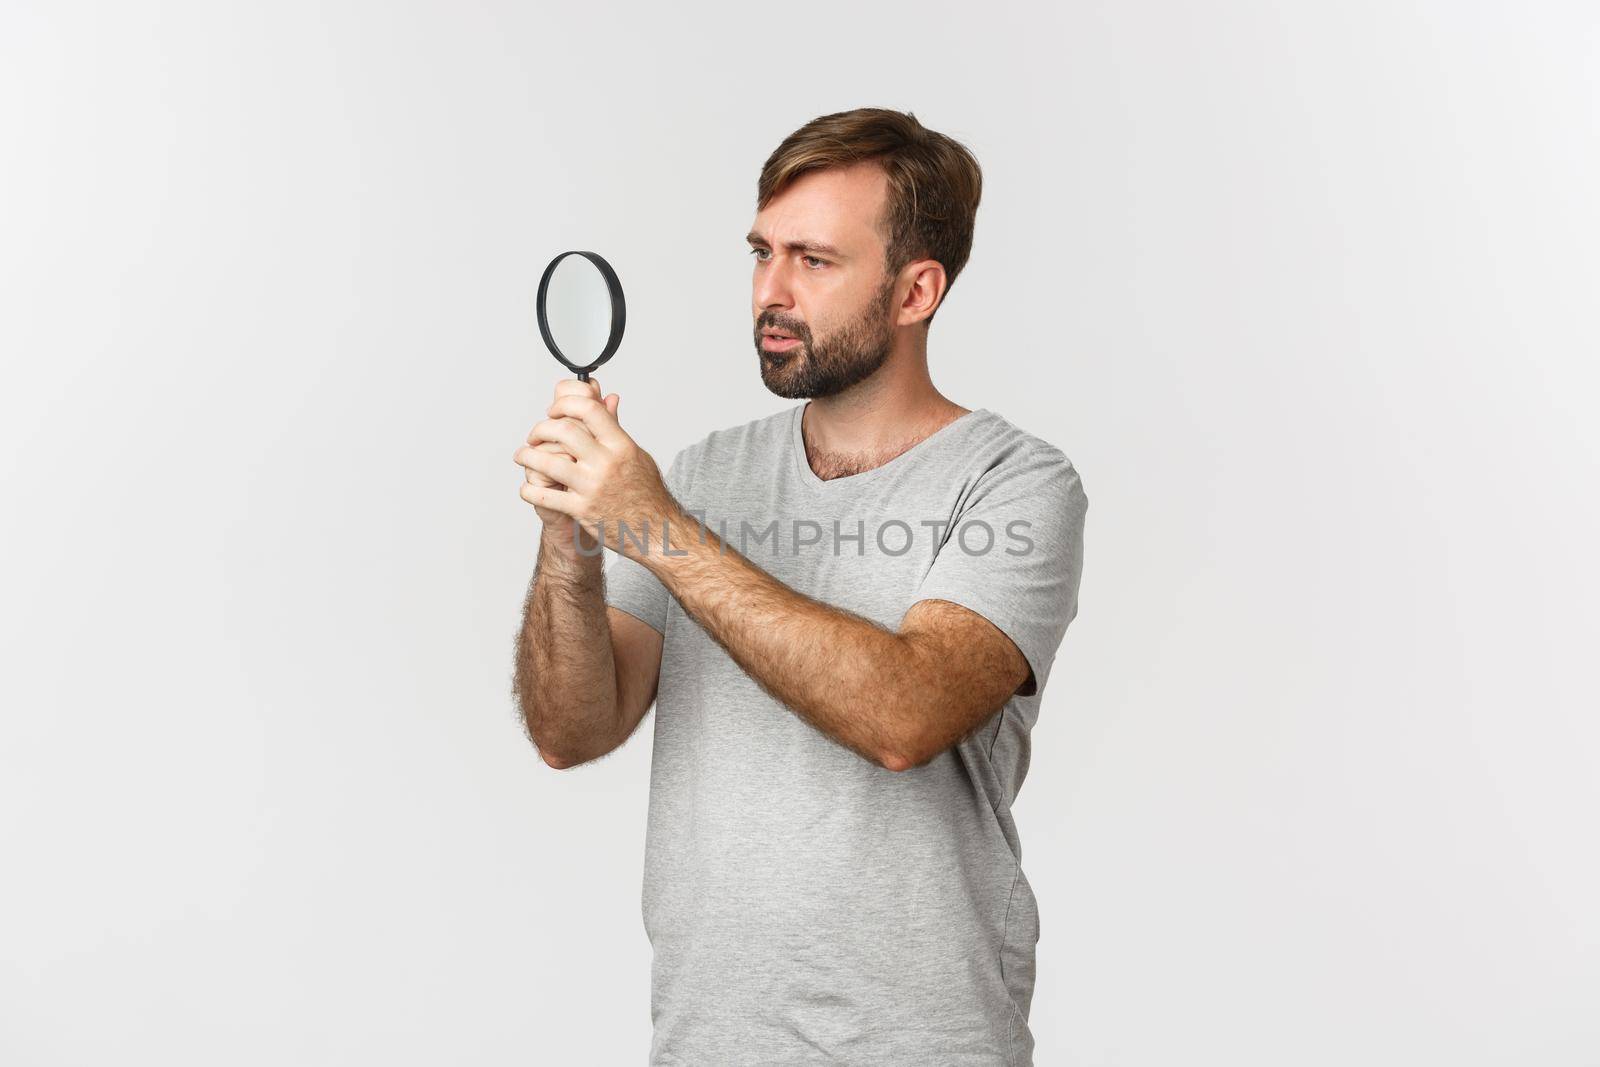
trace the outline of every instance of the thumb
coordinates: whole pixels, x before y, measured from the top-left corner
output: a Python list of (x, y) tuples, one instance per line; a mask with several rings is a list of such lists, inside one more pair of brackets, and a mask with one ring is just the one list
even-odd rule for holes
[(604, 403), (613, 417), (616, 417), (618, 409), (620, 405), (620, 394), (613, 393), (605, 398)]

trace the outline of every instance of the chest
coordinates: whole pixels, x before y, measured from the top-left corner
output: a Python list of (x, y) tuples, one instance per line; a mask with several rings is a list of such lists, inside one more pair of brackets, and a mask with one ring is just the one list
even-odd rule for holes
[(726, 545), (796, 592), (891, 627), (897, 625), (940, 552), (959, 550), (952, 527), (959, 517), (963, 489), (959, 483), (931, 488), (925, 482), (910, 486), (891, 481), (860, 490), (822, 494), (795, 491), (783, 481), (731, 478), (702, 481), (685, 505)]

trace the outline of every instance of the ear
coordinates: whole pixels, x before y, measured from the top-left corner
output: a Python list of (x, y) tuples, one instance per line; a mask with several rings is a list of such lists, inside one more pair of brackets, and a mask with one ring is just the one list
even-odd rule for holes
[(937, 260), (925, 259), (908, 264), (902, 271), (902, 285), (909, 276), (909, 288), (898, 310), (896, 325), (910, 325), (922, 321), (931, 316), (938, 306), (947, 288), (947, 278), (944, 268)]

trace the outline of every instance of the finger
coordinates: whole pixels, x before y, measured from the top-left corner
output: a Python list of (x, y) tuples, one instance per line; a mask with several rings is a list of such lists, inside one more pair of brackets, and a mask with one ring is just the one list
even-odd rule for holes
[(525, 481), (533, 485), (552, 488), (559, 490), (566, 491), (572, 487), (552, 479), (534, 469), (525, 469)]
[(573, 459), (564, 443), (553, 441), (541, 441), (532, 445), (524, 445), (518, 448), (513, 454), (513, 461), (524, 465), (525, 454), (530, 451)]
[(616, 418), (620, 400), (620, 395), (614, 393), (605, 398), (605, 403), (613, 418)]
[(564, 454), (528, 446), (517, 454), (517, 461), (521, 466), (557, 481), (563, 481), (566, 477), (578, 473), (577, 463)]
[(528, 439), (529, 444), (553, 443), (560, 447), (576, 460), (592, 459), (600, 447), (588, 429), (576, 419), (562, 417), (543, 421), (535, 426), (530, 432)]
[(536, 484), (549, 485), (559, 489), (566, 489), (570, 487), (555, 481), (540, 472), (530, 468), (524, 468), (525, 480)]
[[(568, 456), (565, 446), (557, 442), (546, 441), (532, 446), (536, 450), (563, 456)], [(529, 469), (526, 473), (529, 480), (538, 480), (553, 484), (556, 488), (565, 490), (569, 487), (558, 482), (550, 482), (545, 476)]]
[(574, 379), (563, 379), (557, 382), (554, 395), (556, 399), (567, 395), (590, 396), (598, 399), (603, 396), (598, 379), (591, 378), (587, 382)]
[(555, 396), (568, 395), (591, 395), (597, 398), (603, 395), (598, 378), (591, 377), (588, 381), (582, 381), (575, 379), (562, 379), (557, 381), (555, 389)]
[(553, 417), (566, 416), (580, 420), (600, 444), (612, 449), (620, 449), (631, 444), (632, 440), (620, 427), (615, 417), (606, 405), (592, 398), (570, 396), (558, 399), (549, 409), (548, 414)]
[(586, 488), (588, 481), (587, 477), (575, 461), (566, 456), (534, 448), (527, 448), (518, 454), (518, 462), (529, 469), (535, 471), (553, 481), (581, 491)]
[[(512, 458), (515, 463), (518, 456), (524, 448), (533, 447), (543, 451), (553, 452), (561, 454), (569, 454), (565, 445), (557, 441), (546, 440), (535, 442), (530, 440), (514, 449)], [(532, 438), (534, 434), (530, 433), (529, 437)]]
[(525, 482), (518, 491), (524, 500), (537, 506), (576, 518), (577, 504), (577, 497), (570, 492), (535, 485)]
[[(567, 452), (564, 445), (550, 442), (545, 442), (533, 447), (537, 450), (555, 455), (571, 458)], [(569, 488), (564, 485), (560, 485), (559, 488)]]
[[(564, 456), (568, 455), (565, 446), (555, 442), (543, 442), (537, 445), (531, 446), (537, 450)], [(552, 482), (543, 475), (531, 470), (524, 470), (528, 479), (554, 485), (558, 489), (568, 489), (566, 485), (556, 482)]]

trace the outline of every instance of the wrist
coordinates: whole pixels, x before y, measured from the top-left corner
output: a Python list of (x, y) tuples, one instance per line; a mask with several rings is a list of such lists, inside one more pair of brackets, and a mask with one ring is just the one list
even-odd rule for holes
[(550, 570), (579, 577), (585, 577), (603, 571), (604, 548), (596, 539), (581, 530), (576, 522), (564, 517), (561, 521), (547, 524), (542, 528), (540, 553)]
[(645, 549), (641, 554), (637, 544), (627, 543), (625, 553), (663, 580), (672, 569), (706, 548), (708, 531), (698, 518), (686, 512), (674, 501), (662, 510), (659, 518), (651, 523)]

